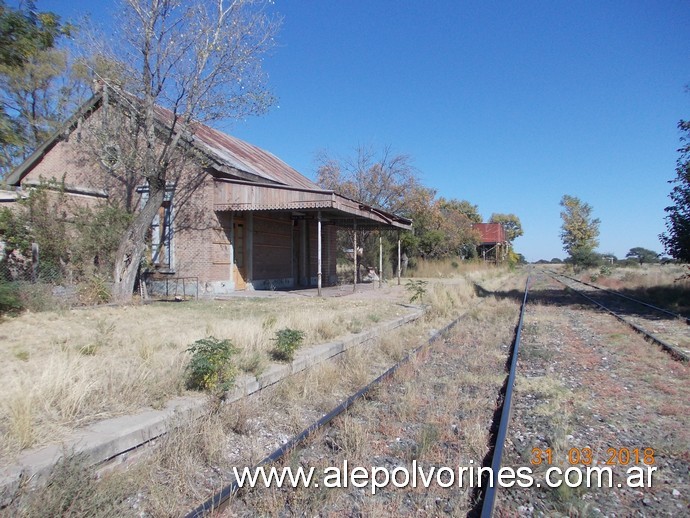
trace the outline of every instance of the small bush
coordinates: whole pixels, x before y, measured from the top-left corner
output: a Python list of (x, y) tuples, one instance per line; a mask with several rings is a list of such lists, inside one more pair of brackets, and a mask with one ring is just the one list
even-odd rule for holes
[(613, 268), (609, 265), (602, 265), (600, 268), (599, 272), (601, 276), (607, 276), (605, 277), (611, 276), (613, 272)]
[(276, 332), (276, 337), (271, 339), (277, 343), (271, 352), (272, 359), (289, 362), (293, 360), (295, 351), (301, 346), (304, 338), (304, 332), (288, 328), (284, 328)]
[(186, 368), (186, 387), (191, 390), (196, 390), (212, 392), (224, 392), (230, 389), (234, 383), (238, 368), (232, 363), (232, 357), (237, 351), (229, 339), (221, 340), (212, 337), (196, 340), (187, 350), (192, 356)]
[(15, 284), (10, 283), (0, 280), (0, 316), (6, 314), (15, 314), (21, 311), (23, 307), (19, 295), (17, 287)]
[(91, 305), (101, 304), (110, 302), (111, 293), (109, 284), (105, 278), (96, 274), (94, 274), (80, 284), (78, 292), (79, 294), (79, 299), (82, 304)]
[(410, 304), (418, 300), (421, 304), (423, 302), (423, 298), (427, 291), (426, 287), (429, 282), (422, 280), (408, 280), (405, 286), (405, 288), (411, 293)]

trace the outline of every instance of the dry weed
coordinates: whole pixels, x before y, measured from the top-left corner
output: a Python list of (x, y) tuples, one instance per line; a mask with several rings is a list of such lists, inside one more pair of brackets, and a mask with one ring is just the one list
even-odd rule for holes
[(159, 407), (167, 400), (183, 392), (183, 374), (189, 345), (200, 338), (214, 336), (230, 339), (241, 351), (237, 359), (242, 370), (257, 375), (268, 365), (268, 354), (276, 329), (288, 327), (305, 331), (305, 345), (319, 343), (364, 327), (380, 319), (389, 319), (404, 312), (394, 301), (313, 299), (301, 297), (298, 305), (291, 298), (245, 299), (178, 304), (155, 304), (143, 307), (108, 307), (36, 314), (25, 314), (0, 322), (0, 331), (5, 339), (0, 347), (0, 375), (5, 383), (0, 399), (0, 420), (8, 424), (0, 428), (0, 454), (6, 454), (61, 438), (72, 428), (96, 420), (134, 411), (145, 406)]

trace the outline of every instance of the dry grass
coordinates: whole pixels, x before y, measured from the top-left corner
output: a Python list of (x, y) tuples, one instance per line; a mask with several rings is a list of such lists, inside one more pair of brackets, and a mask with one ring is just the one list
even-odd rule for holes
[(458, 259), (436, 259), (432, 260), (418, 259), (414, 267), (408, 270), (408, 276), (415, 278), (451, 278), (458, 277), (475, 272), (484, 272), (495, 268), (492, 264), (479, 261), (465, 261)]
[[(171, 515), (185, 513), (227, 482), (228, 468), (254, 464), (291, 435), (305, 427), (428, 338), (430, 334), (466, 308), (474, 298), (473, 290), (462, 278), (429, 284), (429, 316), (345, 353), (341, 357), (294, 376), (246, 400), (221, 406), (200, 421), (180, 424), (176, 431), (164, 438), (146, 460), (125, 472), (108, 475), (89, 496), (80, 492), (80, 506), (98, 515), (105, 494), (112, 503), (111, 514)], [(370, 462), (380, 450), (384, 430), (400, 434), (404, 417), (414, 423), (420, 412), (430, 412), (425, 425), (410, 428), (416, 448), (407, 450), (407, 459), (416, 458), (431, 462), (466, 465), (469, 458), (477, 461), (486, 450), (486, 432), (501, 376), (506, 338), (498, 332), (488, 332), (487, 326), (498, 325), (509, 334), (516, 314), (513, 301), (487, 298), (482, 302), (486, 309), (474, 311), (448, 345), (464, 367), (447, 371), (450, 386), (463, 388), (454, 392), (443, 390), (432, 376), (421, 377), (435, 383), (421, 387), (415, 382), (406, 383), (403, 404), (396, 413), (377, 414), (385, 398), (381, 388), (369, 396), (374, 404), (358, 406), (357, 412), (344, 417), (340, 440), (346, 446), (339, 456)], [(48, 347), (50, 351), (71, 357), (76, 363), (107, 360), (110, 352), (154, 363), (160, 355), (177, 358), (177, 391), (186, 347), (191, 341), (212, 331), (224, 339), (246, 319), (254, 324), (231, 338), (244, 348), (247, 362), (266, 351), (266, 337), (283, 326), (303, 327), (294, 325), (295, 304), (281, 304), (281, 300), (257, 301), (242, 300), (199, 306), (188, 316), (184, 305), (162, 306), (175, 316), (160, 315), (169, 326), (142, 318), (143, 325), (157, 325), (147, 342), (131, 349), (120, 334), (128, 328), (115, 318), (93, 326), (89, 336), (109, 334), (117, 345), (99, 345), (93, 355), (79, 353), (74, 346)], [(410, 501), (419, 509), (437, 509), (439, 495), (413, 493), (411, 501), (404, 492), (388, 493), (389, 500), (357, 499), (343, 490), (270, 490), (247, 493), (232, 511), (240, 516), (275, 515), (288, 509), (317, 513), (327, 508), (334, 514), (359, 511), (365, 515), (393, 515), (410, 511)], [(323, 329), (342, 334), (355, 325), (373, 325), (391, 317), (384, 303), (374, 298), (371, 306), (362, 301), (317, 301), (315, 306), (305, 306), (305, 321), (319, 314), (307, 332), (308, 342), (322, 341)], [(337, 465), (333, 456), (314, 456), (309, 448), (293, 454), (286, 463), (316, 466)], [(397, 378), (413, 380), (425, 364), (423, 358), (400, 370)], [(442, 445), (459, 442), (469, 445), (459, 457), (446, 458)], [(451, 516), (466, 512), (465, 505), (448, 500), (448, 493), (440, 495)], [(14, 357), (14, 365), (29, 365), (42, 355), (38, 354), (25, 361)], [(175, 328), (193, 327), (196, 333), (186, 329), (182, 338), (173, 332)], [(344, 305), (327, 314), (330, 302)], [(123, 311), (146, 311), (150, 308), (128, 308)], [(401, 308), (392, 303), (390, 312), (398, 312)], [(25, 501), (17, 514), (29, 507)]]
[[(513, 301), (487, 298), (479, 309), (463, 320), (451, 335), (397, 371), (395, 377), (347, 414), (337, 419), (327, 431), (327, 438), (318, 437), (292, 454), (305, 466), (342, 466), (344, 459), (351, 466), (410, 466), (414, 459), (424, 466), (470, 466), (469, 460), (479, 465), (487, 451), (488, 432), (498, 392), (504, 378), (503, 367), (517, 314), (517, 304)], [(233, 502), (227, 515), (242, 516), (277, 513), (289, 508), (298, 514), (388, 516), (411, 515), (434, 515), (465, 516), (471, 505), (467, 487), (440, 488), (432, 485), (431, 489), (417, 488), (396, 489), (391, 487), (379, 490), (376, 497), (361, 498), (359, 494), (348, 489), (321, 491), (312, 488), (299, 490), (298, 496), (292, 491), (256, 490)], [(388, 341), (382, 341), (378, 347), (385, 355), (390, 352)], [(359, 359), (353, 367), (359, 368)]]
[[(121, 506), (114, 514), (176, 515), (185, 513), (227, 482), (229, 468), (253, 465), (292, 435), (300, 431), (428, 338), (431, 331), (448, 321), (441, 318), (428, 318), (395, 330), (362, 346), (351, 349), (333, 361), (326, 362), (283, 381), (272, 387), (241, 401), (215, 408), (208, 416), (197, 421), (180, 423), (176, 430), (163, 438), (145, 460), (124, 472), (108, 475), (89, 496), (81, 494), (80, 498), (100, 502), (106, 494), (111, 501)], [(341, 491), (308, 489), (296, 491), (273, 490), (244, 496), (251, 502), (252, 511), (238, 514), (276, 514), (287, 505), (292, 509), (319, 509), (326, 505), (337, 505), (345, 496)], [(345, 425), (340, 439), (349, 455), (356, 457), (358, 452), (366, 453), (371, 446), (370, 431), (366, 427), (367, 417), (345, 417)], [(467, 288), (462, 279), (453, 284), (447, 282), (440, 292), (439, 300), (461, 299)], [(22, 511), (33, 507), (30, 494), (13, 508), (20, 514), (38, 516)], [(281, 324), (279, 318), (264, 313), (258, 321), (270, 323), (270, 330)], [(425, 455), (435, 449), (431, 427), (424, 436), (429, 447), (423, 451)], [(328, 459), (308, 458), (310, 466), (331, 465)], [(371, 322), (366, 315), (360, 316), (352, 314), (343, 317), (344, 322), (354, 317)], [(287, 459), (290, 464), (303, 461), (298, 454)], [(411, 366), (405, 374), (413, 378), (415, 366)], [(85, 502), (78, 504), (90, 509), (92, 504)], [(381, 300), (375, 302), (381, 315)]]
[[(675, 264), (645, 264), (637, 266), (606, 266), (584, 270), (578, 273), (576, 277), (587, 282), (593, 282), (598, 285), (613, 289), (643, 290), (650, 288), (678, 286), (690, 289), (690, 279), (687, 266)], [(564, 268), (565, 273), (573, 274), (572, 269)]]
[(687, 265), (667, 264), (646, 264), (638, 266), (616, 267), (603, 267), (599, 269), (585, 271), (578, 274), (578, 278), (587, 282), (594, 282), (596, 285), (615, 290), (636, 298), (641, 299), (682, 314), (690, 314), (690, 277)]
[(210, 336), (231, 340), (241, 351), (238, 357), (239, 366), (248, 372), (258, 373), (265, 368), (275, 331), (287, 327), (305, 331), (305, 346), (327, 341), (403, 314), (407, 311), (396, 303), (407, 296), (399, 286), (399, 295), (388, 299), (360, 298), (321, 299), (300, 297), (297, 304), (294, 298), (251, 299), (243, 298), (222, 301), (174, 304), (164, 303), (141, 307), (99, 308), (34, 314), (28, 313), (0, 322), (0, 372), (4, 385), (0, 400), (0, 454), (6, 455), (64, 437), (71, 428), (96, 420), (131, 412), (145, 406), (160, 407), (166, 400), (184, 392), (183, 373), (188, 357), (186, 350), (195, 340)]
[[(384, 301), (376, 297), (324, 299), (299, 297), (297, 304), (294, 298), (248, 299), (177, 304), (163, 303), (140, 307), (108, 307), (34, 314), (27, 313), (0, 323), (0, 374), (5, 383), (0, 403), (0, 453), (5, 455), (62, 438), (73, 428), (96, 420), (123, 414), (148, 406), (156, 408), (184, 391), (183, 373), (187, 358), (186, 349), (196, 340), (210, 336), (231, 340), (240, 350), (237, 362), (242, 370), (257, 375), (269, 364), (268, 353), (277, 330), (286, 327), (305, 331), (305, 346), (327, 341), (349, 333), (358, 333), (383, 321), (404, 314), (406, 310), (398, 304), (410, 297), (401, 285), (387, 288), (395, 294)], [(428, 291), (429, 318), (448, 318), (474, 296), (471, 286), (461, 279), (444, 280), (447, 285), (432, 283)]]

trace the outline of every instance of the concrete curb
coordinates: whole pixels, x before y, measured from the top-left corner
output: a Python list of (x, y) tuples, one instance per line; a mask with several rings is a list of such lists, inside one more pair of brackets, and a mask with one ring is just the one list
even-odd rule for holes
[[(15, 464), (0, 468), (0, 506), (5, 506), (23, 482), (40, 482), (48, 477), (54, 465), (65, 455), (83, 455), (86, 461), (92, 465), (107, 463), (123, 463), (128, 461), (131, 453), (169, 431), (177, 422), (202, 416), (207, 398), (200, 395), (179, 397), (169, 400), (161, 410), (145, 409), (138, 413), (102, 421), (77, 430), (72, 437), (61, 443), (30, 450), (20, 455)], [(425, 313), (421, 308), (409, 314), (378, 325), (372, 329), (356, 334), (351, 334), (338, 341), (315, 345), (299, 351), (291, 364), (272, 364), (257, 377), (247, 375), (241, 376), (236, 380), (235, 389), (227, 394), (226, 399), (228, 403), (239, 400), (290, 376), (336, 356), (351, 348), (368, 342), (382, 334), (420, 318)]]

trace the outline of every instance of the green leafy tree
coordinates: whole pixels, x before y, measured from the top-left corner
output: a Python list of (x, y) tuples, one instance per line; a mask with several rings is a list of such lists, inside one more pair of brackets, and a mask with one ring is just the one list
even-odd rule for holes
[(31, 266), (32, 244), (38, 244), (40, 279), (47, 282), (57, 282), (69, 275), (70, 280), (78, 283), (96, 276), (107, 278), (112, 269), (119, 237), (133, 216), (120, 208), (106, 204), (89, 207), (75, 207), (64, 193), (63, 186), (55, 182), (45, 182), (30, 191), (26, 198), (19, 201), (16, 208), (0, 208), (0, 239), (5, 243), (2, 261), (15, 264), (15, 270), (25, 277), (29, 273), (27, 269)]
[(31, 265), (32, 243), (38, 244), (39, 262), (39, 275), (41, 279), (50, 282), (56, 282), (62, 279), (71, 254), (66, 218), (66, 198), (58, 183), (44, 183), (29, 192), (28, 197), (19, 201), (17, 208), (12, 210), (6, 208), (0, 211), (0, 239), (5, 242), (4, 259), (15, 262), (21, 276), (26, 276)]
[(26, 219), (20, 211), (12, 210), (7, 207), (0, 207), (0, 238), (4, 243), (4, 259), (15, 251), (27, 257), (30, 253), (33, 236), (27, 224)]
[(579, 198), (568, 195), (564, 195), (559, 203), (563, 209), (560, 214), (562, 221), (560, 238), (562, 239), (564, 251), (570, 255), (570, 262), (577, 265), (586, 266), (596, 264), (598, 257), (594, 251), (598, 244), (600, 219), (592, 217), (593, 208), (588, 203), (582, 202)]
[(120, 237), (132, 220), (133, 215), (117, 204), (108, 203), (91, 207), (85, 206), (74, 208), (74, 230), (76, 235), (72, 243), (74, 251), (72, 255), (72, 262), (78, 274), (82, 278), (97, 275), (102, 278), (109, 279), (115, 260)]
[(452, 212), (462, 214), (471, 222), (476, 223), (482, 223), (482, 217), (479, 212), (478, 206), (466, 200), (459, 200), (453, 199), (447, 200), (442, 197), (438, 199), (439, 207), (443, 210)]
[(74, 107), (77, 89), (68, 72), (68, 56), (66, 51), (57, 48), (58, 41), (70, 35), (74, 28), (70, 25), (61, 23), (58, 16), (50, 12), (38, 12), (31, 1), (24, 3), (22, 9), (15, 9), (7, 6), (4, 1), (0, 0), (0, 175), (4, 176), (39, 146)]
[(476, 207), (465, 201), (447, 200), (440, 198), (433, 207), (437, 215), (437, 230), (440, 234), (441, 240), (441, 246), (434, 257), (447, 257), (456, 256), (471, 257), (480, 241), (480, 235), (472, 226), (472, 222), (477, 222), (477, 216), (481, 220)]
[(633, 247), (626, 255), (626, 257), (637, 260), (639, 264), (650, 263), (658, 262), (659, 256), (660, 254), (651, 250), (641, 247)]
[(675, 259), (685, 262), (690, 262), (690, 121), (681, 120), (678, 125), (683, 134), (680, 139), (683, 145), (678, 150), (680, 154), (676, 164), (676, 177), (668, 183), (675, 184), (669, 196), (673, 204), (665, 208), (666, 215), (666, 232), (659, 236), (662, 243), (667, 253)]
[(506, 239), (511, 243), (518, 237), (523, 236), (523, 229), (519, 217), (513, 214), (509, 214), (493, 213), (489, 221), (491, 223), (499, 223), (504, 227), (506, 234)]

